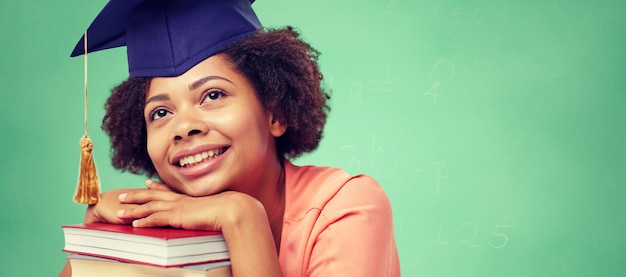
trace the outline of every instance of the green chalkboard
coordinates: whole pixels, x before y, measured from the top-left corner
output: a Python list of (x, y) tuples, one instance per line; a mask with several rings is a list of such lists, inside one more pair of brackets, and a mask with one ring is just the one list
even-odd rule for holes
[[(259, 0), (253, 4), (266, 27), (293, 25), (322, 53), (320, 61), (325, 78), (324, 85), (332, 91), (330, 118), (319, 150), (294, 162), (339, 166), (354, 174), (363, 173), (374, 176), (388, 193), (394, 212), (395, 226), (403, 276), (455, 277), (480, 276), (621, 276), (626, 274), (626, 117), (626, 1), (493, 1), (321, 0), (317, 1)], [(63, 265), (61, 224), (80, 222), (85, 208), (71, 201), (77, 178), (79, 154), (78, 141), (83, 133), (83, 60), (67, 57), (78, 38), (106, 0), (35, 1), (0, 3), (0, 83), (5, 86), (0, 100), (1, 142), (0, 204), (3, 211), (0, 233), (5, 251), (0, 251), (0, 276), (54, 276)], [(143, 178), (117, 172), (109, 165), (108, 139), (98, 128), (108, 90), (126, 78), (125, 49), (90, 54), (90, 132), (96, 148), (94, 154), (104, 189), (142, 185)]]

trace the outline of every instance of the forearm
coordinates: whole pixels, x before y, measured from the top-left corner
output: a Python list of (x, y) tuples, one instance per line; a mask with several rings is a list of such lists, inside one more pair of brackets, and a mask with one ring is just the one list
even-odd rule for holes
[(222, 228), (229, 250), (232, 266), (233, 276), (282, 276), (282, 272), (279, 263), (277, 250), (264, 208), (258, 201), (250, 199), (243, 199), (244, 201), (238, 202), (238, 212), (234, 212), (230, 214)]

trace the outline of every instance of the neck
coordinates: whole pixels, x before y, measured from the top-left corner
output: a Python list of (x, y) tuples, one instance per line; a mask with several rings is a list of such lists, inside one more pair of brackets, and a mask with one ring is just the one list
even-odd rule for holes
[(283, 161), (278, 158), (276, 164), (266, 167), (268, 171), (269, 175), (266, 183), (258, 187), (259, 189), (252, 195), (262, 203), (265, 209), (276, 246), (277, 252), (280, 250), (280, 241), (282, 230), (284, 209), (285, 207), (285, 194), (284, 190), (285, 184), (285, 171)]

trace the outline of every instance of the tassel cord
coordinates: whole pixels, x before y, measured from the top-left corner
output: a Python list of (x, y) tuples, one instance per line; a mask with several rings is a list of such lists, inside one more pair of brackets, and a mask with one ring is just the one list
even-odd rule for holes
[(92, 205), (100, 202), (99, 181), (92, 153), (93, 151), (93, 143), (88, 134), (88, 75), (87, 44), (87, 32), (85, 32), (84, 39), (84, 46), (85, 48), (84, 59), (84, 135), (80, 141), (81, 157), (78, 184), (74, 200), (79, 203)]

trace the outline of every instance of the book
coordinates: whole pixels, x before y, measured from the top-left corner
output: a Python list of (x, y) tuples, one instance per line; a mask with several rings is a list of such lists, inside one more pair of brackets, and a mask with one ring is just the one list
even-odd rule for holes
[(163, 277), (232, 277), (230, 261), (215, 262), (200, 264), (177, 267), (163, 267), (141, 264), (123, 262), (115, 260), (90, 256), (77, 254), (73, 254), (67, 257), (72, 269), (72, 277), (108, 277), (113, 276), (136, 277), (152, 277), (156, 276)]
[(167, 267), (171, 267), (228, 260), (229, 256), (225, 240), (220, 232), (198, 231), (169, 228), (141, 228), (123, 225), (100, 223), (91, 223), (89, 224), (78, 224), (61, 226), (64, 232), (65, 243), (63, 251), (71, 253), (89, 255), (133, 263), (139, 263)]

